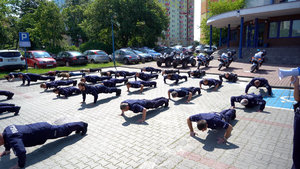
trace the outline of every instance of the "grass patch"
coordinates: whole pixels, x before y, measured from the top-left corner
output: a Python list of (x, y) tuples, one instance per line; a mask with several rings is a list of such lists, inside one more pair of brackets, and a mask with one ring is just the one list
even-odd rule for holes
[[(54, 67), (56, 68), (37, 69), (30, 68), (29, 67), (28, 72), (25, 71), (27, 70), (19, 71), (14, 71), (16, 72), (28, 73), (43, 74), (48, 72), (49, 71), (59, 70), (64, 71), (77, 71), (82, 69), (97, 68), (114, 67), (113, 62), (109, 62), (109, 63), (89, 64), (85, 65), (72, 66), (68, 67), (64, 66)], [(13, 71), (1, 71), (0, 74), (0, 78), (5, 78), (3, 77)], [(116, 62), (116, 66), (118, 66), (123, 65), (120, 63)]]

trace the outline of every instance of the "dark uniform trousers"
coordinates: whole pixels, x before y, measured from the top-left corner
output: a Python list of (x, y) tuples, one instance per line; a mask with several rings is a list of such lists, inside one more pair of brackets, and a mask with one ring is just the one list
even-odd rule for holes
[(21, 108), (19, 106), (15, 106), (15, 104), (1, 103), (0, 104), (0, 113), (7, 112), (5, 111), (11, 112), (15, 112), (19, 110)]
[(168, 103), (168, 99), (164, 97), (158, 97), (160, 98), (156, 98), (152, 100), (146, 100), (146, 104), (145, 107), (146, 109), (153, 108), (157, 108), (165, 104), (166, 103)]
[(103, 86), (112, 87), (116, 87), (116, 83), (123, 83), (124, 82), (125, 83), (129, 80), (126, 78), (118, 79), (114, 78), (112, 79), (101, 82), (105, 85)]
[(6, 91), (0, 90), (0, 95), (3, 95), (8, 97), (8, 99), (13, 98), (11, 97), (15, 94), (9, 91)]
[(227, 123), (228, 121), (228, 123), (236, 118), (236, 110), (234, 109), (226, 109), (228, 110), (224, 110), (219, 113), (221, 115), (222, 119), (224, 119)]
[[(187, 81), (187, 76), (181, 76), (177, 74), (172, 74), (171, 79), (168, 80), (175, 80), (175, 84), (178, 84), (178, 81), (182, 79), (186, 79), (184, 80)], [(168, 79), (166, 75), (164, 78), (164, 83), (166, 83), (166, 79)]]
[(299, 169), (300, 167), (300, 159), (299, 161), (300, 153), (300, 102), (298, 102), (298, 103), (294, 105), (294, 110), (295, 114), (294, 119), (294, 130), (293, 147), (293, 164), (292, 169)]
[(149, 87), (156, 86), (157, 83), (153, 81), (132, 81), (134, 82), (129, 82), (130, 86), (130, 87), (135, 88), (140, 88), (142, 84), (143, 85), (145, 86), (143, 87)]
[(191, 93), (192, 91), (192, 95), (196, 94), (197, 91), (200, 95), (201, 91), (202, 90), (198, 87), (190, 87), (188, 88)]

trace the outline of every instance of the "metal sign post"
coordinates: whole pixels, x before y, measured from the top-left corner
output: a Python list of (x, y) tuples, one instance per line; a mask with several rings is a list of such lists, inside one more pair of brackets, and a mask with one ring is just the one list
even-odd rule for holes
[(25, 32), (19, 32), (19, 46), (20, 48), (24, 48), (25, 53), (24, 56), (25, 56), (26, 70), (28, 73), (28, 67), (26, 53), (26, 47), (31, 47), (31, 43), (29, 37), (29, 33)]

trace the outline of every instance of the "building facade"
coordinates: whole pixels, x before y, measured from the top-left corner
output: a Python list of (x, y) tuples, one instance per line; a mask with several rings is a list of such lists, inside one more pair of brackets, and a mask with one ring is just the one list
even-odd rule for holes
[[(207, 21), (207, 25), (218, 28), (230, 28), (230, 36), (225, 38), (228, 43), (218, 43), (223, 47), (231, 47), (238, 46), (240, 50), (243, 48), (279, 47), (300, 47), (300, 0), (246, 0), (246, 5), (244, 9), (228, 12), (211, 17)], [(221, 37), (219, 42), (222, 42)]]
[(194, 39), (194, 0), (158, 0), (158, 2), (162, 4), (162, 6), (166, 8), (166, 13), (169, 18), (169, 22), (168, 29), (164, 32), (165, 36), (165, 39), (160, 39), (158, 43), (159, 44), (168, 46), (179, 45), (187, 46), (192, 44)]

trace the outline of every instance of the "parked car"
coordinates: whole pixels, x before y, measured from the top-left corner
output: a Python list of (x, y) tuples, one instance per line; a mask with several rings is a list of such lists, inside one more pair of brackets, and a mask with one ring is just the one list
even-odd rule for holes
[(123, 64), (135, 63), (139, 63), (139, 59), (138, 55), (137, 55), (130, 50), (126, 49), (118, 49), (120, 50), (116, 50), (115, 53), (115, 60), (121, 62), (125, 63)]
[(140, 61), (143, 62), (148, 61), (152, 61), (152, 56), (150, 54), (144, 53), (138, 50), (132, 50), (134, 53), (140, 57)]
[(151, 49), (147, 48), (139, 48), (139, 50), (145, 53), (147, 53), (151, 55), (152, 56), (152, 60), (157, 60), (158, 57), (162, 56), (162, 54)]
[(86, 65), (88, 62), (88, 58), (81, 53), (82, 52), (74, 51), (63, 51), (65, 52), (60, 52), (55, 58), (58, 65), (63, 65), (67, 66), (74, 65)]
[(110, 59), (108, 55), (105, 51), (99, 50), (88, 50), (84, 52), (83, 55), (87, 56), (89, 62), (94, 63), (105, 63), (110, 62)]
[(51, 57), (49, 53), (45, 51), (33, 50), (29, 51), (26, 51), (25, 55), (26, 57), (27, 63), (29, 67), (34, 67), (35, 69), (40, 68), (56, 67), (57, 65), (56, 61), (55, 59)]
[(5, 70), (12, 70), (21, 69), (21, 70), (25, 69), (25, 59), (18, 50), (0, 50), (0, 69)]

